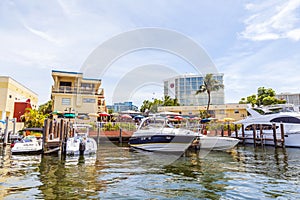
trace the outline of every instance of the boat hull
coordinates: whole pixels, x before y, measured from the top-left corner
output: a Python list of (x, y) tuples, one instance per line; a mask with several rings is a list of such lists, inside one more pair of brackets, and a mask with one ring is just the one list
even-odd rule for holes
[(66, 149), (66, 154), (69, 155), (78, 155), (82, 154), (84, 155), (95, 154), (97, 150), (97, 145), (96, 141), (92, 138), (88, 138), (84, 141), (83, 142), (81, 138), (70, 138), (67, 140)]
[(133, 137), (129, 139), (129, 145), (134, 148), (140, 149), (148, 151), (169, 152), (183, 152), (191, 145), (194, 140), (196, 136), (190, 135), (180, 135), (176, 136), (172, 135), (150, 135), (152, 136), (146, 135), (143, 136)]
[(200, 137), (199, 144), (200, 142), (200, 149), (220, 150), (226, 150), (234, 148), (239, 142), (239, 140), (234, 138), (220, 137), (210, 137), (202, 136), (204, 137)]

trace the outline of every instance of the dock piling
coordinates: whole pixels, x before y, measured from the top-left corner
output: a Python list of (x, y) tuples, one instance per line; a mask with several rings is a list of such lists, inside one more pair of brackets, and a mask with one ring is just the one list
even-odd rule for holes
[(282, 147), (285, 147), (285, 140), (284, 127), (282, 123), (280, 123), (281, 137), (281, 143)]
[(276, 132), (276, 124), (274, 123), (272, 124), (273, 136), (274, 146), (277, 147), (277, 143)]
[(120, 128), (119, 137), (119, 143), (122, 144), (122, 128)]
[(253, 133), (253, 139), (254, 147), (256, 147), (256, 125), (254, 125), (256, 124), (252, 125)]
[(244, 125), (243, 123), (241, 128), (242, 132), (242, 135), (243, 145), (245, 145), (245, 132)]
[(234, 127), (235, 127), (235, 138), (238, 138), (238, 128), (236, 123)]

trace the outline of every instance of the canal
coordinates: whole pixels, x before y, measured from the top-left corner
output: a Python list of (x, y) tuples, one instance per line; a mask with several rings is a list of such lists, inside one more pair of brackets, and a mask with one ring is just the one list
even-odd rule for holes
[(108, 143), (101, 144), (96, 156), (70, 157), (31, 155), (11, 155), (9, 148), (0, 147), (0, 199), (276, 199), (300, 199), (300, 149), (292, 148), (281, 148), (267, 147), (239, 146), (232, 150), (226, 152), (220, 151), (203, 152), (189, 151), (182, 157), (175, 154), (161, 154), (131, 150), (125, 146), (118, 146)]

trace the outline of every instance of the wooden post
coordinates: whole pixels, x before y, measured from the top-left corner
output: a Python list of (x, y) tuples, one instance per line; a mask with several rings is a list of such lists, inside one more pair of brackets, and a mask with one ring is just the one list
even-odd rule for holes
[(231, 136), (231, 132), (230, 123), (228, 121), (228, 127), (227, 136), (230, 137)]
[(63, 122), (66, 122), (62, 119), (61, 118), (60, 126), (59, 139), (59, 143), (61, 154), (62, 155), (64, 154), (64, 150), (63, 146), (64, 142), (64, 133), (65, 123)]
[(15, 134), (16, 130), (16, 124), (17, 118), (13, 118), (13, 134)]
[(282, 147), (285, 147), (285, 137), (284, 130), (284, 126), (281, 122), (280, 124), (281, 136), (281, 141)]
[(254, 147), (256, 147), (256, 124), (254, 124), (252, 125), (253, 133), (253, 137)]
[(9, 138), (8, 133), (8, 125), (9, 119), (7, 116), (5, 122), (6, 122), (5, 125), (4, 136), (4, 140), (3, 145), (6, 146), (8, 142), (8, 136)]
[(49, 130), (49, 119), (45, 119), (44, 121), (43, 136), (43, 152), (46, 152), (48, 150), (47, 147), (48, 138)]
[(245, 135), (244, 124), (242, 124), (241, 130), (242, 128), (242, 133), (243, 145), (245, 145)]
[(276, 125), (274, 122), (272, 125), (273, 134), (274, 146), (277, 147), (277, 143), (276, 132)]
[(224, 127), (225, 126), (221, 125), (221, 135), (223, 138), (224, 134)]
[(97, 143), (99, 146), (100, 140), (100, 123), (97, 122)]
[(238, 138), (238, 128), (236, 123), (234, 127), (235, 127), (235, 137)]
[(120, 128), (119, 137), (119, 143), (122, 144), (122, 128)]
[(263, 146), (263, 132), (262, 125), (261, 123), (259, 127), (260, 129), (260, 134), (261, 146)]
[(64, 121), (65, 120), (61, 119), (60, 128), (59, 137), (60, 145), (63, 140), (64, 136), (64, 128), (65, 124), (64, 126)]

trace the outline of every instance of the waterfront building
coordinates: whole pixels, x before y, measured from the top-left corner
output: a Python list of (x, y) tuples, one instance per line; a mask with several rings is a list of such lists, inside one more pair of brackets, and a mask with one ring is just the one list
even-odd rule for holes
[(133, 106), (133, 102), (117, 102), (119, 103), (115, 103), (112, 105), (107, 106), (107, 109), (110, 109), (114, 111), (112, 112), (121, 112), (129, 110), (137, 111), (138, 109), (138, 107), (134, 105)]
[(52, 70), (52, 75), (54, 82), (51, 93), (51, 98), (53, 101), (53, 111), (57, 111), (71, 113), (75, 113), (78, 115), (86, 115), (90, 113), (97, 113), (106, 112), (106, 109), (104, 95), (104, 90), (101, 86), (101, 79), (92, 79), (83, 77), (83, 73), (77, 72), (72, 72)]
[[(1, 120), (5, 120), (8, 116), (10, 120), (11, 119), (15, 117), (18, 117), (24, 114), (26, 108), (30, 108), (37, 109), (38, 105), (38, 95), (30, 89), (18, 82), (12, 78), (7, 76), (0, 76), (0, 114)], [(18, 105), (23, 103), (27, 105), (22, 109), (20, 109), (22, 108)], [(30, 105), (27, 104), (29, 103)]]
[(276, 96), (275, 97), (279, 99), (283, 99), (286, 100), (287, 105), (288, 104), (292, 104), (298, 107), (299, 109), (300, 107), (300, 93), (279, 93), (281, 94), (276, 94)]
[[(177, 98), (179, 103), (183, 106), (199, 106), (207, 104), (208, 100), (208, 96), (207, 93), (203, 93), (196, 95), (195, 94), (201, 85), (203, 85), (203, 81), (205, 76), (200, 75), (188, 74), (184, 74), (186, 75), (181, 75), (164, 80), (164, 94), (165, 96), (169, 96), (172, 98)], [(213, 91), (211, 94), (211, 104), (214, 105), (220, 105), (224, 104), (225, 100), (224, 95), (224, 89), (221, 89), (217, 91)], [(215, 79), (221, 84), (223, 84), (223, 74), (214, 74), (213, 77)]]
[[(232, 118), (236, 120), (239, 120), (243, 119), (247, 116), (247, 112), (246, 107), (247, 109), (247, 104), (224, 104), (222, 105), (210, 105), (209, 110), (211, 117), (216, 118), (219, 120), (221, 120), (225, 118)], [(207, 106), (160, 106), (162, 107), (158, 107), (158, 112), (174, 112), (182, 115), (189, 116), (199, 116), (200, 112), (200, 110), (202, 111), (206, 110)]]

